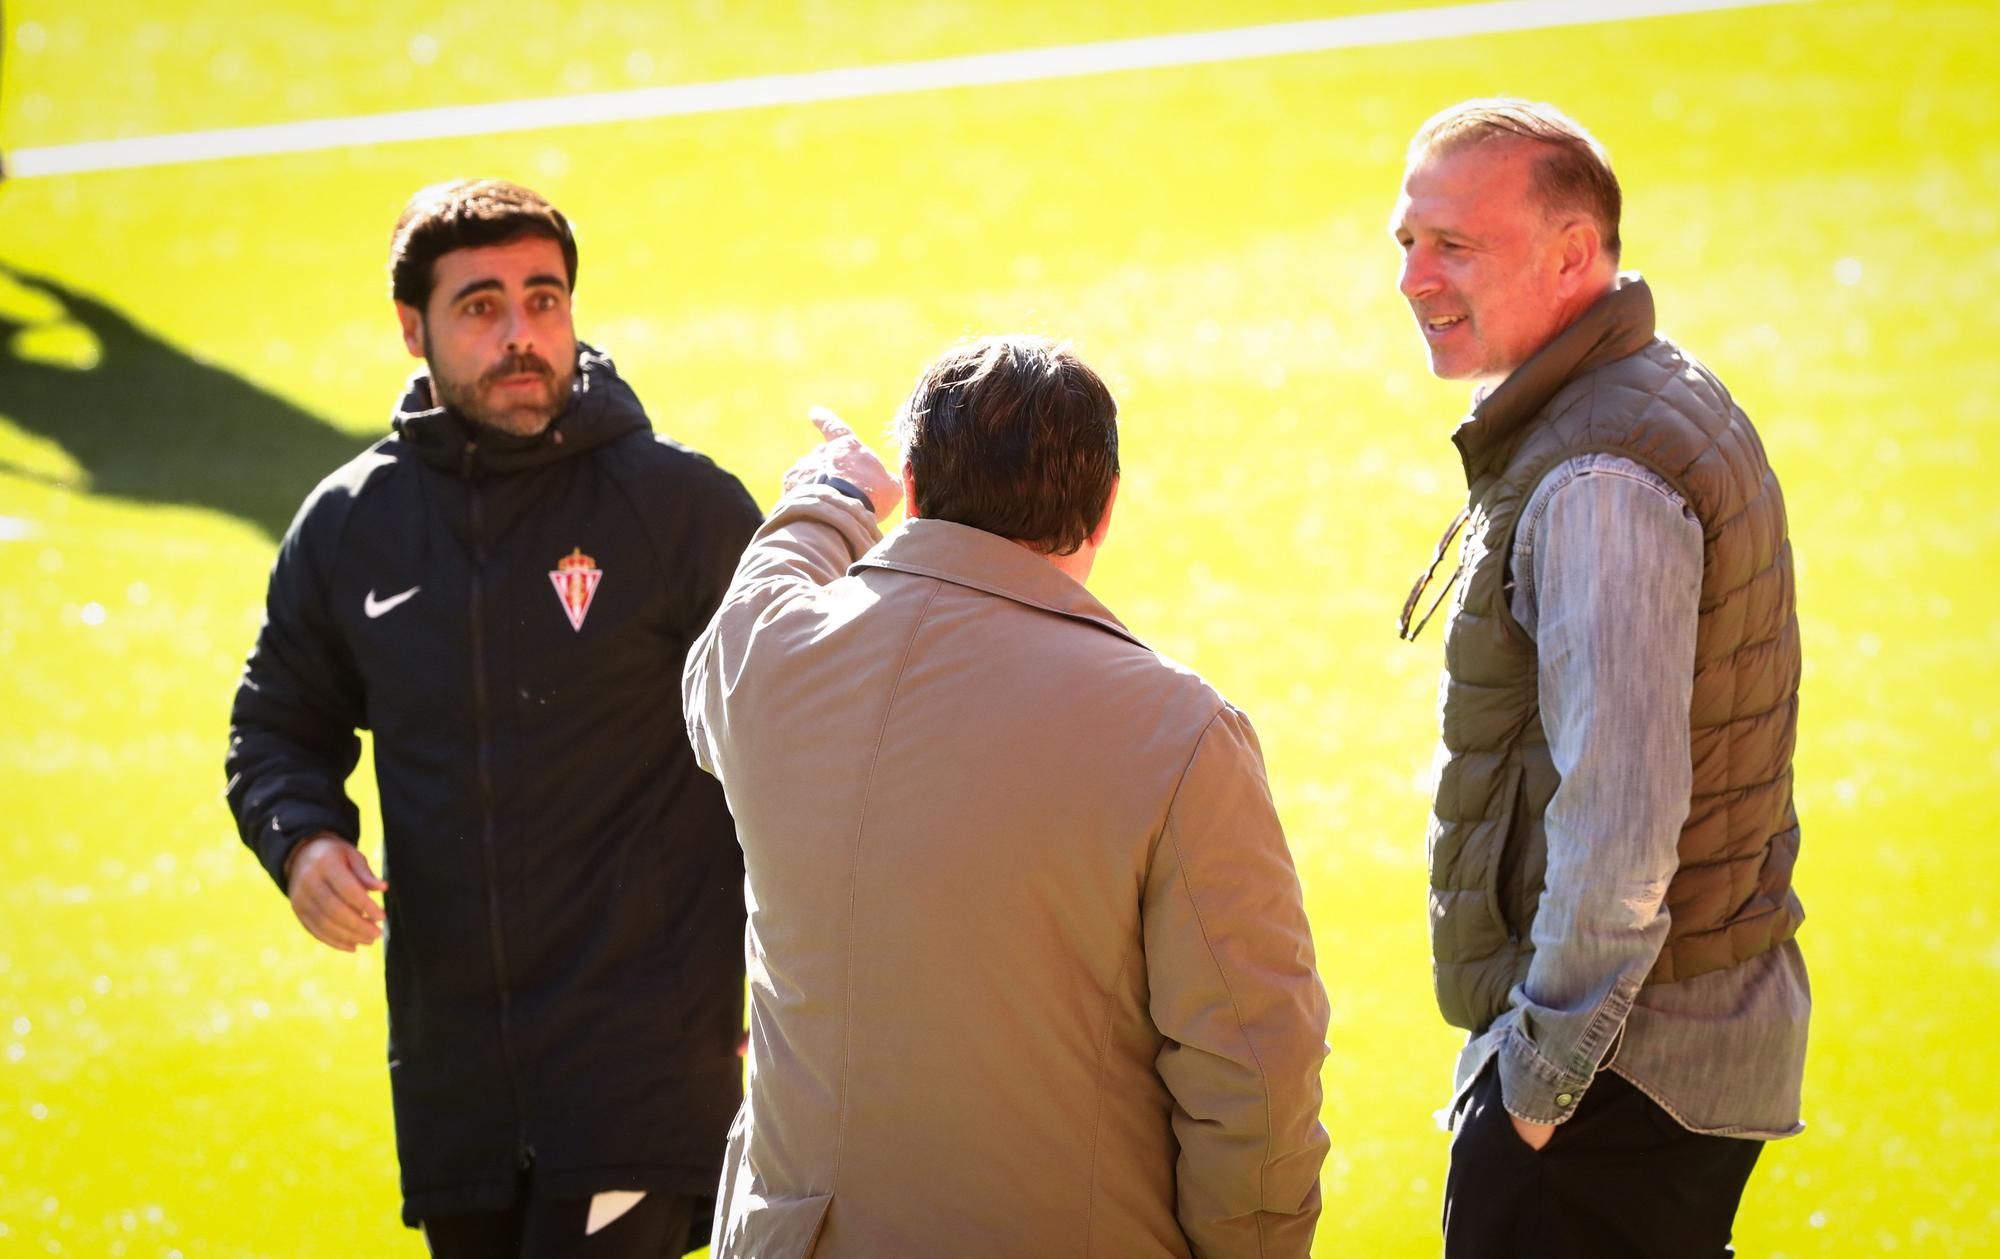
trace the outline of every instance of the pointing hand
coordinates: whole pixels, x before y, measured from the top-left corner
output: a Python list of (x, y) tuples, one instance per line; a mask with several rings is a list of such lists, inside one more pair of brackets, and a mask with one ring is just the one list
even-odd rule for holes
[(828, 408), (814, 406), (808, 415), (822, 437), (822, 442), (798, 461), (785, 475), (783, 485), (786, 490), (814, 482), (823, 476), (832, 476), (852, 484), (868, 496), (878, 522), (890, 515), (902, 500), (901, 479), (892, 474), (877, 455), (859, 440), (849, 425)]

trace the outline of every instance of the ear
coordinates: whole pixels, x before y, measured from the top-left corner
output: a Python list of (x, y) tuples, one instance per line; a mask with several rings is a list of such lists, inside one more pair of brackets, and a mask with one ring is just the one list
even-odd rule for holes
[(395, 304), (405, 346), (412, 357), (425, 358), (423, 314), (416, 308), (397, 301)]
[(1108, 535), (1114, 508), (1122, 481), (1115, 477), (1100, 518), (1087, 540), (1087, 545), (1093, 549), (1101, 547)]
[(1562, 293), (1569, 294), (1580, 291), (1593, 283), (1602, 255), (1602, 242), (1597, 225), (1586, 217), (1567, 222), (1559, 231), (1556, 239), (1557, 261), (1557, 281)]
[(919, 515), (916, 507), (917, 501), (915, 484), (910, 466), (906, 461), (901, 468), (900, 478), (902, 487), (905, 519), (918, 519)]

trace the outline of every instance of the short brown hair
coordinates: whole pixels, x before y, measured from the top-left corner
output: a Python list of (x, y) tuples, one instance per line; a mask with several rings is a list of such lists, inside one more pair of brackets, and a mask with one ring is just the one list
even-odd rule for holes
[(414, 194), (397, 221), (392, 237), (390, 266), (393, 300), (424, 311), (434, 285), (434, 264), (441, 256), (459, 249), (503, 244), (523, 236), (539, 236), (556, 242), (562, 249), (570, 289), (574, 291), (578, 258), (571, 224), (550, 202), (528, 188), (501, 179), (455, 180), (427, 187)]
[(1046, 554), (1071, 554), (1079, 550), (1101, 521), (1119, 471), (1115, 401), (1100, 377), (1064, 344), (1031, 335), (984, 338), (950, 350), (925, 370), (897, 417), (897, 434), (913, 480), (916, 512), (919, 517), (953, 521), (1020, 541)]
[(1509, 137), (1538, 143), (1549, 149), (1535, 165), (1534, 187), (1549, 214), (1582, 212), (1595, 220), (1606, 254), (1615, 262), (1621, 250), (1620, 231), (1622, 193), (1605, 147), (1577, 122), (1552, 105), (1515, 98), (1479, 98), (1461, 102), (1434, 115), (1418, 131), (1409, 148), (1409, 162)]

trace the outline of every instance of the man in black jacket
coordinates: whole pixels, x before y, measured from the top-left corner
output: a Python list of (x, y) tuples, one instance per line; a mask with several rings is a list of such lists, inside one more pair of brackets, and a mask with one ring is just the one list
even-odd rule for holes
[[(434, 1255), (680, 1255), (710, 1207), (728, 1123), (740, 1100), (742, 863), (718, 784), (696, 768), (684, 737), (678, 683), (685, 653), (714, 610), (760, 513), (738, 482), (697, 453), (659, 437), (608, 357), (576, 341), (570, 312), (577, 253), (567, 220), (534, 192), (499, 181), (426, 188), (409, 203), (393, 235), (392, 282), (405, 345), (429, 367), (413, 376), (388, 436), (320, 483), (285, 536), (271, 577), (266, 616), (233, 707), (227, 795), (242, 833), (315, 938), (349, 952), (385, 934), (391, 1077), (406, 1224), (423, 1226)], [(357, 849), (360, 816), (343, 787), (359, 756), (358, 727), (372, 729), (383, 819), (383, 878)]]

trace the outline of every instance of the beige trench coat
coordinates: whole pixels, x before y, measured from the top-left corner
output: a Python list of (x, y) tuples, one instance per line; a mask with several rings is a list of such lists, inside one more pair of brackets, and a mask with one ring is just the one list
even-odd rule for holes
[(751, 1026), (749, 1095), (731, 1133), (713, 1239), (715, 1257), (1306, 1256), (1319, 1210), (1318, 1173), (1329, 1143), (1317, 1116), (1328, 1012), (1294, 870), (1249, 722), (1196, 675), (1145, 648), (1079, 583), (1005, 538), (945, 521), (911, 520), (882, 542), (867, 511), (827, 486), (790, 492), (751, 542), (718, 614), (687, 658), (684, 701), (697, 758), (723, 782), (746, 855)]

